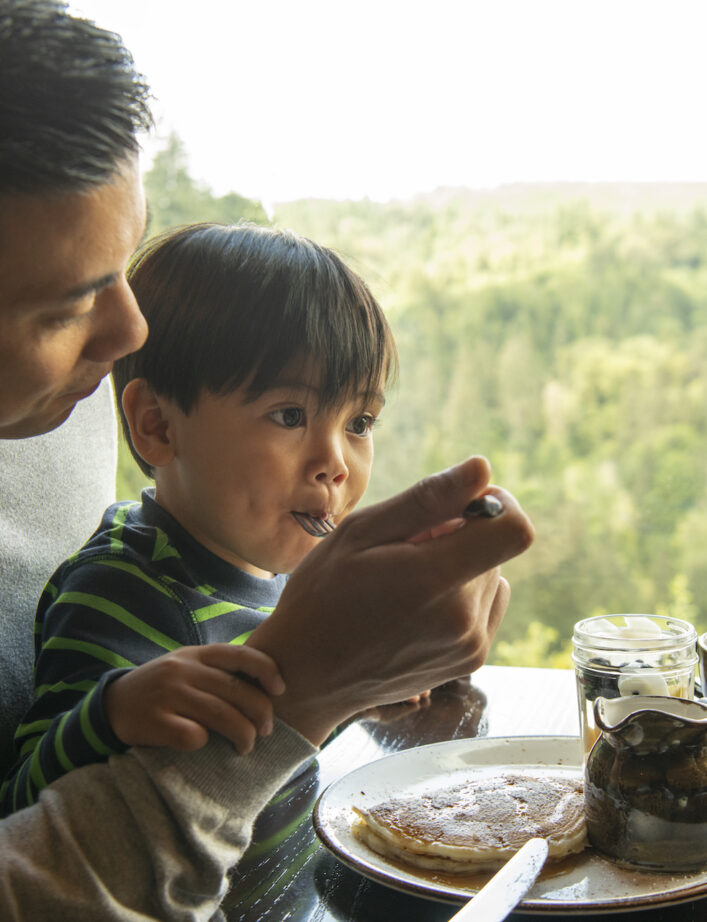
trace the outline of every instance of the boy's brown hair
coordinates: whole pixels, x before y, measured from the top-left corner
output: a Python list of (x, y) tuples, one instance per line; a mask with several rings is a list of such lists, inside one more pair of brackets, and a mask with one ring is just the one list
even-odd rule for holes
[[(248, 384), (248, 393), (254, 400), (274, 383), (287, 364), (297, 358), (314, 359), (321, 371), (319, 398), (323, 406), (340, 404), (353, 394), (373, 395), (397, 374), (397, 354), (392, 334), (381, 308), (364, 281), (332, 251), (292, 232), (247, 224), (233, 225), (197, 224), (171, 230), (151, 240), (137, 253), (127, 277), (149, 325), (149, 336), (143, 348), (115, 363), (113, 373), (118, 399), (129, 379), (144, 378), (155, 392), (174, 401), (185, 414), (190, 412), (203, 390), (220, 396)], [(133, 448), (121, 410), (122, 425), (135, 459), (149, 477), (153, 472)]]

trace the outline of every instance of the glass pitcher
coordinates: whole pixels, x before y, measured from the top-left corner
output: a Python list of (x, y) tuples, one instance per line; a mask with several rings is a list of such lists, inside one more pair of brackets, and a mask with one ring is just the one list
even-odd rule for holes
[(707, 866), (707, 705), (691, 700), (658, 696), (630, 696), (611, 699), (600, 697), (594, 703), (594, 718), (601, 733), (590, 753), (585, 768), (585, 803), (588, 837), (592, 845), (621, 864), (671, 871), (687, 871)]

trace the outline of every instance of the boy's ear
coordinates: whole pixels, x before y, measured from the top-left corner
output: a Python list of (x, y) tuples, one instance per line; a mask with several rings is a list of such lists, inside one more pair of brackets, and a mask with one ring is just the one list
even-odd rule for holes
[(153, 467), (164, 467), (174, 458), (174, 450), (170, 438), (169, 421), (165, 413), (166, 407), (144, 378), (136, 378), (129, 381), (125, 387), (121, 399), (123, 411), (129, 428), (133, 446), (147, 464)]

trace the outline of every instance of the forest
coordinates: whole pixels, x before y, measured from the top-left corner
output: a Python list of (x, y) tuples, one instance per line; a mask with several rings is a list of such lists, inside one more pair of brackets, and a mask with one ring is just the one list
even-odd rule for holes
[[(388, 315), (400, 351), (400, 376), (377, 429), (375, 470), (364, 503), (375, 502), (472, 453), (483, 453), (492, 463), (494, 481), (512, 490), (532, 518), (538, 535), (530, 551), (502, 568), (512, 587), (512, 600), (488, 661), (501, 664), (569, 666), (569, 641), (575, 621), (598, 613), (657, 612), (685, 618), (707, 631), (707, 184), (512, 185), (490, 190), (444, 189), (408, 200), (390, 202), (305, 200), (279, 204), (271, 210), (234, 193), (218, 197), (191, 177), (181, 141), (171, 135), (145, 175), (151, 231), (200, 219), (229, 223), (246, 220), (289, 227), (337, 250), (367, 281)], [(144, 480), (123, 446), (120, 459), (119, 497), (134, 498)]]

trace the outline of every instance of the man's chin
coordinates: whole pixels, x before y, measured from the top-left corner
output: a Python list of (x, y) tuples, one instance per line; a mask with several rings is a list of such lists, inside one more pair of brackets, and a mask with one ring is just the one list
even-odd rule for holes
[(28, 417), (3, 426), (0, 422), (0, 439), (15, 440), (29, 438), (45, 434), (58, 428), (67, 420), (75, 408), (75, 403), (55, 416), (47, 417)]

